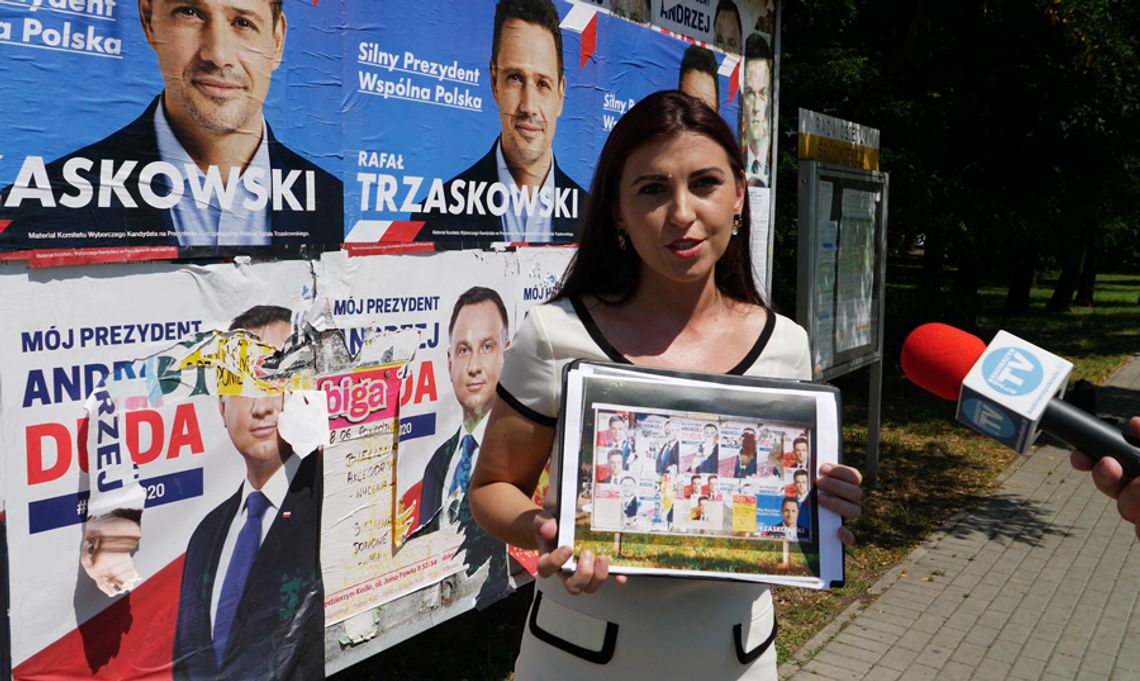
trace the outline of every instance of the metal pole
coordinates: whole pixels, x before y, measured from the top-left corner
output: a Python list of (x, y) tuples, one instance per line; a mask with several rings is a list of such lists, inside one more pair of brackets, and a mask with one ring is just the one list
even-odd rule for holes
[(878, 459), (880, 435), (883, 370), (883, 362), (881, 358), (870, 365), (871, 375), (869, 393), (868, 422), (868, 432), (866, 452), (866, 459), (865, 482), (872, 485), (877, 477)]

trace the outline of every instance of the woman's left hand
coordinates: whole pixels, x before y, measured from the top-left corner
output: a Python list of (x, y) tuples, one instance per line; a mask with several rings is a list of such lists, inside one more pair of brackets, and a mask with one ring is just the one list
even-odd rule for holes
[[(820, 476), (817, 481), (817, 497), (820, 506), (836, 513), (846, 520), (858, 519), (862, 513), (861, 501), (863, 497), (862, 476), (857, 469), (844, 465), (825, 463), (820, 468)], [(841, 526), (838, 532), (839, 539), (845, 545), (854, 544), (854, 535), (847, 527)]]

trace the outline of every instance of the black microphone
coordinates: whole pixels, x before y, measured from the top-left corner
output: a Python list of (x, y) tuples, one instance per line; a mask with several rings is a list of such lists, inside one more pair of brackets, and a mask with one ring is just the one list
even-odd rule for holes
[(1005, 332), (1001, 332), (988, 347), (977, 337), (948, 325), (935, 323), (923, 325), (912, 331), (903, 344), (901, 362), (904, 373), (916, 385), (942, 398), (958, 401), (958, 421), (1022, 453), (1031, 445), (1038, 429), (1045, 431), (1094, 459), (1110, 456), (1118, 461), (1129, 478), (1140, 478), (1140, 441), (1090, 414), (1054, 396), (1067, 379), (1071, 364)]
[(1062, 400), (1054, 398), (1047, 404), (1041, 420), (1041, 428), (1045, 431), (1079, 450), (1091, 458), (1098, 459), (1109, 455), (1118, 461), (1129, 478), (1140, 478), (1140, 440), (1114, 427), (1108, 423)]

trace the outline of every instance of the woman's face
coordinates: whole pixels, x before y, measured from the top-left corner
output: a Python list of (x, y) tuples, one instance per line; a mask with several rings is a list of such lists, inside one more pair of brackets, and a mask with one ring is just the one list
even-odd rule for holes
[(704, 282), (713, 275), (715, 264), (728, 248), (734, 216), (742, 210), (745, 194), (744, 184), (734, 175), (726, 152), (718, 143), (703, 134), (687, 132), (675, 137), (649, 141), (635, 150), (626, 161), (620, 176), (617, 227), (629, 233), (629, 239), (645, 266), (642, 270), (642, 281), (649, 277), (676, 283)]

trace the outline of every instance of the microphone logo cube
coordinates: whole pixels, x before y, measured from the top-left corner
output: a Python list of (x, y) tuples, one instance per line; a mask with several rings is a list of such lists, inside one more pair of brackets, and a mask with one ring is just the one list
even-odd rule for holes
[(1072, 369), (1072, 363), (1001, 330), (972, 367), (962, 384), (957, 415), (958, 420), (973, 429), (1019, 452), (1025, 452), (1036, 438), (1038, 423), (1050, 398), (1062, 394)]
[(1018, 429), (1018, 421), (1006, 411), (992, 402), (972, 396), (964, 397), (962, 401), (961, 412), (968, 420), (972, 428), (1008, 446), (1013, 446), (1013, 439)]
[(1014, 397), (1030, 394), (1040, 386), (1045, 375), (1041, 363), (1036, 356), (1017, 347), (1005, 347), (986, 351), (983, 356), (982, 374), (987, 384), (998, 392)]

